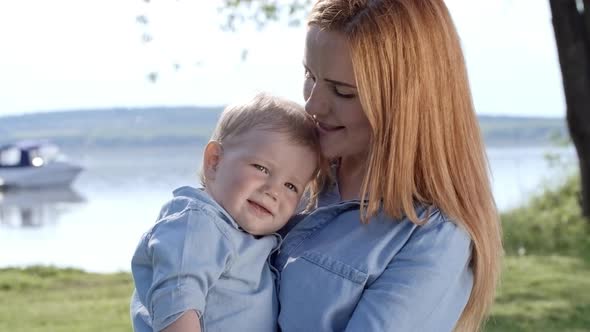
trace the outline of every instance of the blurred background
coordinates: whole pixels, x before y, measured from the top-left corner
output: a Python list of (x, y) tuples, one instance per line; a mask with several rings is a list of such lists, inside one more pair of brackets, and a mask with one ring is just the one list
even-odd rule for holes
[[(202, 150), (224, 105), (266, 90), (302, 103), (304, 20), (311, 1), (259, 1), (23, 0), (0, 3), (0, 147), (0, 217), (0, 269), (0, 330), (106, 330), (128, 330), (127, 301), (130, 294), (130, 258), (140, 236), (155, 222), (158, 211), (178, 185), (197, 185)], [(503, 220), (507, 258), (503, 283), (487, 331), (590, 331), (590, 280), (588, 227), (581, 214), (578, 157), (566, 124), (566, 101), (549, 0), (446, 0), (460, 35), (468, 68), (475, 105), (486, 144), (495, 199)], [(17, 152), (42, 162), (40, 168), (56, 163), (82, 168), (57, 185), (16, 189), (16, 183), (36, 180), (35, 174), (15, 175), (23, 162)], [(45, 294), (45, 302), (15, 311), (16, 298)], [(70, 298), (72, 279), (88, 293)], [(37, 147), (53, 146), (52, 157), (44, 157)], [(90, 319), (73, 322), (67, 318), (72, 312)], [(581, 13), (588, 2), (572, 0)], [(51, 172), (38, 181), (58, 181)], [(98, 307), (104, 310), (98, 319), (89, 313)], [(60, 303), (74, 303), (67, 311)], [(62, 295), (51, 295), (52, 290), (60, 290)]]

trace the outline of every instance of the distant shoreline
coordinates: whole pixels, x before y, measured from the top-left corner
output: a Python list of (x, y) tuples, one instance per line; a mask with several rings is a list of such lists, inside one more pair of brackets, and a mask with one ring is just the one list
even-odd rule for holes
[[(122, 145), (127, 146), (158, 146), (203, 144), (207, 141), (223, 107), (187, 107), (176, 107), (120, 108), (97, 110), (65, 111), (46, 112), (29, 114), (0, 116), (0, 144), (25, 139), (47, 139), (63, 146), (105, 147)], [(565, 118), (494, 116), (478, 116), (485, 143), (489, 147), (533, 147), (554, 145), (568, 139)]]

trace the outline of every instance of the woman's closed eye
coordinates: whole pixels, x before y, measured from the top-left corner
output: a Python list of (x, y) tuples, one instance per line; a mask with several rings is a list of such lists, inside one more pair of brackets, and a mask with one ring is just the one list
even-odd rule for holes
[(348, 99), (356, 97), (356, 93), (349, 91), (345, 91), (351, 89), (344, 88), (334, 85), (333, 88), (333, 93), (339, 97), (346, 98)]
[(261, 172), (265, 173), (263, 174), (268, 174), (270, 173), (268, 169), (264, 166), (257, 164), (255, 164), (251, 165)]

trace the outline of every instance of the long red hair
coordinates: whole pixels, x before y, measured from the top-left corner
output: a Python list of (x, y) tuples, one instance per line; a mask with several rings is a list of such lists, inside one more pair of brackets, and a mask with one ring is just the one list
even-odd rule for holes
[(377, 213), (381, 203), (386, 214), (395, 219), (405, 215), (414, 222), (420, 223), (413, 206), (416, 201), (436, 206), (470, 234), (473, 243), (472, 262), (474, 285), (468, 302), (455, 328), (456, 331), (478, 331), (492, 304), (501, 269), (501, 232), (497, 210), (492, 196), (486, 155), (472, 101), (465, 64), (457, 32), (443, 0), (319, 0), (312, 9), (308, 23), (326, 29), (343, 33), (348, 41), (361, 104), (372, 127), (372, 142), (369, 152), (367, 171), (363, 183), (360, 197), (372, 197), (367, 206), (362, 212), (364, 222)]

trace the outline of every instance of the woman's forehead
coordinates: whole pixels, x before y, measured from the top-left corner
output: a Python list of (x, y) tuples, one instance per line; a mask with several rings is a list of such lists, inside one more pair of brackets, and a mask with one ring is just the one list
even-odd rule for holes
[(345, 55), (349, 55), (349, 49), (346, 37), (342, 32), (323, 29), (315, 25), (310, 25), (306, 37), (306, 50), (309, 49), (313, 51), (328, 51)]
[(308, 30), (306, 41), (304, 56), (304, 65), (320, 78), (326, 78), (351, 84), (355, 83), (353, 70), (348, 43), (344, 34), (338, 31), (328, 30), (322, 29), (312, 24)]

